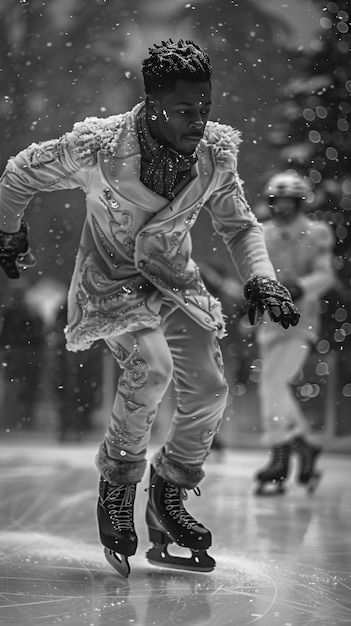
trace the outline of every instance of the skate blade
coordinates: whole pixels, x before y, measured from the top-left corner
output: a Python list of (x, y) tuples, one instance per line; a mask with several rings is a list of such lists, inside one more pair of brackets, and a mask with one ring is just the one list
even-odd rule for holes
[(215, 560), (207, 554), (206, 550), (193, 551), (189, 549), (191, 552), (191, 556), (187, 558), (185, 557), (170, 555), (167, 548), (167, 543), (163, 545), (156, 545), (149, 549), (146, 554), (146, 558), (151, 565), (164, 568), (181, 570), (199, 572), (212, 572), (216, 565)]
[(129, 578), (128, 577), (130, 573), (130, 568), (129, 564), (128, 559), (125, 555), (121, 555), (114, 551), (108, 548), (104, 548), (104, 555), (108, 563), (120, 574), (125, 578)]

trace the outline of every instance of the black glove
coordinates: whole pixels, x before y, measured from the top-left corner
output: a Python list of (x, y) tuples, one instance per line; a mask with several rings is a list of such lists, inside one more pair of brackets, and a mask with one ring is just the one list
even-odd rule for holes
[(280, 283), (270, 278), (262, 276), (253, 276), (244, 284), (244, 295), (249, 304), (248, 313), (248, 317), (251, 324), (255, 324), (256, 312), (261, 317), (266, 309), (272, 321), (279, 323), (286, 329), (290, 326), (296, 326), (300, 318), (300, 314), (294, 304), (287, 288)]
[(288, 290), (290, 293), (293, 302), (295, 302), (301, 298), (304, 293), (304, 290), (301, 285), (293, 280), (287, 280), (289, 281), (284, 281), (284, 285)]
[(7, 233), (0, 230), (0, 265), (3, 269), (8, 277), (14, 279), (18, 279), (20, 276), (19, 267), (33, 266), (35, 263), (35, 259), (29, 250), (29, 246), (27, 238), (28, 232), (28, 224), (22, 218), (20, 230), (14, 233)]

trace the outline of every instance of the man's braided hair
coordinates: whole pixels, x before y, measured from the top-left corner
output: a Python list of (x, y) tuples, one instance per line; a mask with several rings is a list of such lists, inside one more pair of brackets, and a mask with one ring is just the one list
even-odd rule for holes
[(204, 82), (210, 81), (212, 71), (212, 67), (208, 55), (194, 42), (190, 40), (181, 40), (174, 42), (170, 39), (167, 41), (162, 41), (160, 45), (155, 45), (149, 49), (149, 56), (142, 63), (142, 72), (144, 81), (145, 91), (147, 94), (154, 93), (158, 91), (173, 91), (177, 80), (199, 81)]

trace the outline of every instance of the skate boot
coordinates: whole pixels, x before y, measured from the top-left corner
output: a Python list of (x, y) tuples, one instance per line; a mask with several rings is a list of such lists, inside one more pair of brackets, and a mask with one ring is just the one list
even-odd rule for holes
[(133, 517), (134, 504), (136, 489), (136, 484), (118, 486), (112, 485), (101, 476), (99, 487), (99, 495), (97, 511), (100, 539), (104, 547), (104, 551), (105, 557), (109, 564), (119, 573), (126, 578), (129, 576), (130, 570), (128, 557), (134, 555), (136, 551), (138, 541), (134, 526)]
[(318, 458), (322, 451), (322, 447), (307, 442), (302, 436), (297, 436), (291, 444), (291, 450), (297, 454), (299, 459), (298, 482), (307, 487), (308, 492), (311, 493), (315, 490), (321, 478), (321, 473), (315, 469), (315, 465)]
[(258, 482), (258, 486), (256, 490), (256, 495), (280, 495), (284, 493), (284, 489), (283, 485), (288, 475), (289, 467), (290, 448), (288, 444), (278, 446), (274, 446), (270, 453), (272, 457), (269, 465), (265, 468), (256, 474), (255, 478)]
[[(148, 561), (152, 564), (157, 566), (201, 572), (208, 572), (213, 570), (215, 566), (215, 560), (207, 554), (206, 550), (211, 546), (212, 540), (211, 532), (189, 514), (183, 506), (183, 500), (186, 496), (185, 490), (166, 481), (156, 473), (152, 466), (151, 471), (148, 502), (146, 512), (146, 521), (149, 533), (149, 539), (154, 545), (146, 554)], [(189, 548), (191, 552), (191, 558), (170, 555), (166, 547), (173, 542), (183, 547)]]

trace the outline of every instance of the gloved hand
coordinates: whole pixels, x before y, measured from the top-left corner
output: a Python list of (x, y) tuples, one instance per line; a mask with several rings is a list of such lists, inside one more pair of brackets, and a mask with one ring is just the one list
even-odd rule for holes
[(304, 294), (304, 290), (301, 285), (297, 282), (293, 280), (286, 280), (288, 281), (284, 281), (284, 285), (288, 290), (290, 293), (293, 302), (295, 302), (300, 299), (303, 295)]
[(293, 302), (290, 294), (287, 288), (279, 282), (267, 277), (254, 275), (244, 284), (244, 295), (249, 304), (248, 313), (248, 317), (251, 324), (255, 324), (256, 315), (262, 316), (266, 309), (272, 321), (279, 323), (286, 329), (290, 326), (296, 326), (300, 318), (300, 314)]
[(19, 231), (12, 233), (7, 233), (1, 230), (0, 231), (0, 265), (3, 269), (8, 277), (14, 279), (18, 279), (20, 276), (19, 268), (22, 268), (35, 265), (35, 257), (30, 253), (27, 237), (29, 228), (27, 222), (22, 219)]

